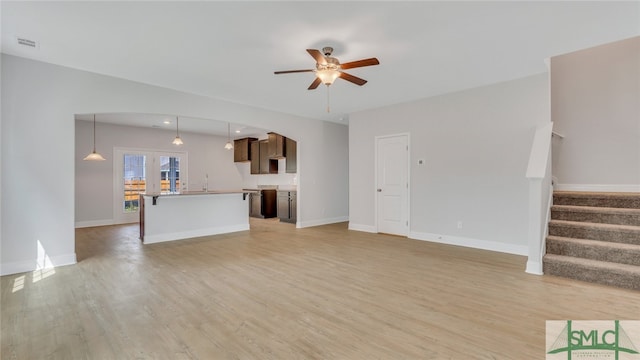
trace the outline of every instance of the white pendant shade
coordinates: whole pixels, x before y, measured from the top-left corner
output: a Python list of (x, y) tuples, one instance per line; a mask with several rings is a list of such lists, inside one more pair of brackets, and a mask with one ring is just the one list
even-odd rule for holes
[(179, 134), (179, 120), (177, 116), (176, 118), (176, 136), (173, 141), (172, 143), (177, 146), (183, 145), (183, 142)]
[(103, 156), (98, 153), (94, 151), (85, 157), (83, 160), (92, 161), (102, 161), (106, 160)]
[(334, 81), (339, 77), (340, 73), (339, 71), (331, 69), (323, 69), (325, 70), (320, 70), (316, 71), (316, 73), (317, 77), (321, 80), (323, 84), (328, 85), (326, 86), (333, 84)]
[(225, 145), (224, 147), (226, 150), (230, 150), (234, 148), (233, 144), (230, 139), (230, 123), (228, 123), (228, 141)]
[(96, 136), (95, 137), (96, 122), (96, 118), (94, 113), (93, 118), (93, 151), (82, 160), (91, 161), (102, 161), (106, 160), (103, 156), (96, 152), (95, 140)]

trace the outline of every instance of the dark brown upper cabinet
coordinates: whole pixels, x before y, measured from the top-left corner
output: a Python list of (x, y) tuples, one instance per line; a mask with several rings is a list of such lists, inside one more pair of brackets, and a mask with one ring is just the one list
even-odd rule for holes
[(269, 159), (268, 154), (268, 140), (260, 140), (251, 142), (250, 148), (251, 156), (251, 165), (250, 174), (278, 174), (278, 159)]
[(285, 146), (286, 168), (286, 173), (297, 173), (297, 143), (293, 140), (285, 137)]
[(251, 162), (250, 171), (251, 174), (260, 174), (260, 142), (256, 140), (257, 141), (254, 141), (250, 142), (250, 156), (252, 160)]
[(273, 159), (280, 159), (285, 157), (285, 137), (277, 133), (269, 132), (268, 135), (268, 158)]
[(246, 162), (251, 161), (252, 157), (251, 156), (250, 146), (251, 142), (256, 141), (256, 138), (247, 137), (245, 138), (234, 140), (234, 162)]

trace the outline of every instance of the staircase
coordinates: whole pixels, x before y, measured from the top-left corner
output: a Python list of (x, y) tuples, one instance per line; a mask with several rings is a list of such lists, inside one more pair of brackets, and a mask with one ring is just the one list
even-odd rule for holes
[(543, 259), (544, 273), (568, 278), (626, 288), (640, 290), (640, 193), (603, 193), (581, 192), (554, 192), (549, 227), (549, 235), (546, 241), (546, 254)]

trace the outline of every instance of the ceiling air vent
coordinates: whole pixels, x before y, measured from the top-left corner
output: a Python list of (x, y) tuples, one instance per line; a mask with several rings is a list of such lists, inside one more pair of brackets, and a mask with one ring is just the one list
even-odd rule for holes
[(24, 38), (18, 37), (17, 38), (17, 43), (20, 45), (26, 46), (34, 48), (37, 48), (37, 44), (36, 41)]

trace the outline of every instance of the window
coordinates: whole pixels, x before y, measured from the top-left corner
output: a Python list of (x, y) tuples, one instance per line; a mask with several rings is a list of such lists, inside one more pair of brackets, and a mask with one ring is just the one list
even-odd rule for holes
[(160, 169), (161, 189), (161, 193), (165, 194), (170, 193), (180, 193), (180, 157), (166, 156), (160, 156)]
[(183, 177), (186, 173), (187, 153), (166, 152), (135, 149), (120, 149), (116, 148), (114, 152), (114, 182), (115, 186), (114, 191), (114, 217), (115, 223), (127, 223), (139, 221), (139, 198), (141, 193), (157, 193), (166, 194), (179, 193), (186, 190), (186, 181)]
[(139, 205), (139, 194), (146, 192), (146, 156), (138, 154), (124, 154), (123, 159), (123, 178), (122, 176), (124, 194), (123, 205), (123, 212), (137, 212)]

